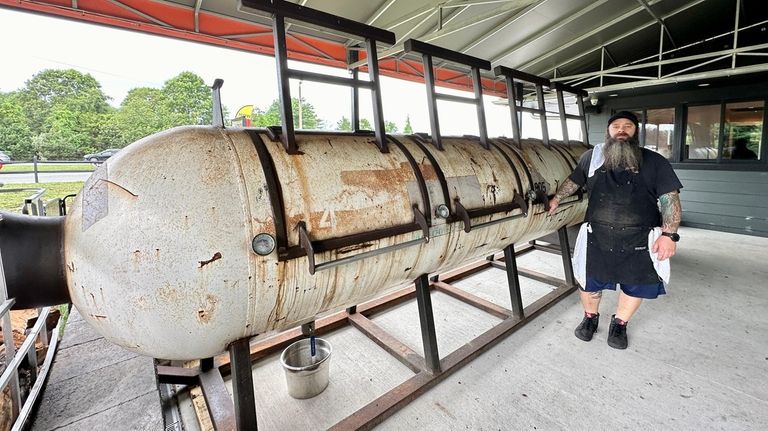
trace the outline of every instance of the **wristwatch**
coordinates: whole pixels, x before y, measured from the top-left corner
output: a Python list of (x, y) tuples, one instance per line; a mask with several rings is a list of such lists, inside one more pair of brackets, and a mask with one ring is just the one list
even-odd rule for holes
[(673, 242), (677, 242), (680, 240), (680, 236), (678, 233), (662, 232), (661, 235), (664, 236), (669, 237)]

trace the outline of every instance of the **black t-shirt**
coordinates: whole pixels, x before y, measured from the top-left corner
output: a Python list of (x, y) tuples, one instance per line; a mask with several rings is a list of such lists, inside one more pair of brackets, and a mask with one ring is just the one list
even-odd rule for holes
[[(683, 187), (681, 183), (668, 160), (656, 152), (641, 147), (643, 161), (639, 174), (643, 179), (654, 199), (656, 199), (665, 194), (670, 192), (677, 191)], [(593, 150), (591, 149), (583, 153), (576, 168), (569, 177), (573, 182), (580, 186), (586, 185)]]

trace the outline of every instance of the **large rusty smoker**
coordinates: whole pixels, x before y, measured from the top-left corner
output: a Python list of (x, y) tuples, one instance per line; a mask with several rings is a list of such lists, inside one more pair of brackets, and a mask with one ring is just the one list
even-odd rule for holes
[[(419, 53), (423, 59), (432, 128), (432, 135), (384, 135), (375, 42), (394, 43), (394, 34), (286, 2), (243, 0), (242, 5), (275, 14), (273, 28), (282, 107), (282, 126), (268, 129), (224, 128), (219, 107), (213, 127), (178, 127), (140, 140), (107, 161), (89, 178), (66, 218), (41, 219), (3, 214), (0, 235), (7, 285), (18, 308), (72, 302), (88, 323), (110, 340), (130, 350), (156, 358), (186, 360), (211, 358), (229, 349), (230, 357), (215, 364), (209, 359), (195, 375), (177, 373), (170, 367), (159, 367), (160, 381), (197, 383), (200, 376), (223, 365), (233, 372), (236, 409), (219, 421), (234, 421), (240, 430), (256, 427), (250, 381), (249, 338), (259, 334), (275, 333), (315, 322), (316, 317), (338, 311), (353, 320), (358, 305), (414, 283), (420, 310), (425, 352), (421, 368), (426, 383), (414, 383), (414, 394), (439, 375), (463, 364), (474, 352), (441, 363), (435, 344), (429, 288), (450, 288), (439, 274), (504, 250), (510, 281), (511, 309), (498, 311), (506, 320), (484, 339), (489, 344), (525, 320), (517, 283), (513, 246), (560, 230), (565, 261), (569, 269), (567, 237), (562, 229), (582, 222), (587, 202), (578, 195), (561, 205), (555, 216), (547, 216), (548, 198), (571, 171), (588, 144), (567, 139), (566, 119), (584, 120), (581, 90), (555, 85), (565, 141), (547, 139), (543, 89), (549, 81), (499, 66), (493, 72), (506, 80), (514, 138), (487, 138), (479, 69), (489, 70), (491, 63), (414, 40), (406, 42), (406, 51)], [(371, 89), (373, 96), (374, 132), (336, 133), (293, 131), (288, 81), (291, 77)], [(285, 39), (285, 17), (339, 29), (366, 39), (369, 80), (341, 78), (288, 69)], [(436, 108), (439, 99), (476, 104), (480, 136), (442, 137)], [(462, 64), (470, 69), (476, 95), (470, 98), (435, 93), (432, 57)], [(539, 114), (545, 139), (527, 140), (520, 138), (520, 112)], [(539, 108), (522, 108), (521, 81), (535, 87)], [(565, 114), (563, 93), (576, 94), (580, 114)], [(26, 280), (44, 273), (44, 282), (34, 291), (23, 290)], [(574, 288), (569, 270), (567, 276), (559, 297)], [(349, 426), (373, 422), (357, 418)]]

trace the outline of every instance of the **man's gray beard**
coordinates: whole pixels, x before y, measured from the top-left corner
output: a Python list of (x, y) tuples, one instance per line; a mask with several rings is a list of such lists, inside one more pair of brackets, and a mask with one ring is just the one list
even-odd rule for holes
[(637, 137), (631, 137), (626, 140), (621, 140), (607, 136), (603, 151), (604, 157), (604, 165), (608, 170), (619, 169), (628, 169), (636, 172), (640, 170), (642, 163), (642, 154)]

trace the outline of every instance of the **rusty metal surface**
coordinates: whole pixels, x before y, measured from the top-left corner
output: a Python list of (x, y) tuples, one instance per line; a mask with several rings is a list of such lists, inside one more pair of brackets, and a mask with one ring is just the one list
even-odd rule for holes
[(513, 313), (509, 310), (494, 303), (462, 290), (444, 282), (437, 281), (432, 283), (436, 289), (473, 306), (498, 318), (503, 319), (509, 318)]
[(207, 409), (215, 430), (228, 431), (237, 431), (237, 418), (234, 405), (225, 385), (221, 373), (215, 368), (199, 374), (200, 385), (205, 397)]
[(348, 320), (350, 324), (362, 332), (378, 345), (388, 352), (404, 365), (413, 371), (418, 373), (425, 369), (424, 358), (412, 349), (392, 336), (368, 318), (359, 313), (348, 315)]
[[(530, 205), (526, 218), (518, 208), (514, 194), (524, 196), (538, 182), (551, 193), (572, 168), (571, 155), (576, 159), (586, 148), (582, 146), (547, 147), (529, 140), (518, 145), (498, 140), (487, 150), (473, 138), (445, 138), (442, 152), (429, 145), (419, 146), (412, 137), (394, 136), (401, 144), (382, 154), (371, 136), (363, 134), (299, 134), (301, 154), (288, 155), (279, 142), (270, 141), (265, 132), (259, 132), (274, 165), (269, 182), (251, 135), (243, 129), (218, 129), (207, 127), (181, 127), (145, 138), (109, 160), (87, 186), (98, 190), (98, 218), (85, 217), (94, 201), (77, 198), (65, 223), (65, 259), (70, 296), (86, 320), (111, 341), (142, 354), (165, 359), (192, 359), (215, 356), (237, 339), (286, 329), (314, 320), (317, 316), (370, 300), (408, 284), (421, 274), (447, 271), (507, 247), (582, 221), (587, 202), (562, 203), (555, 216), (547, 216), (541, 204)], [(250, 241), (259, 233), (276, 234), (275, 203), (277, 191), (283, 199), (287, 248), (299, 249), (298, 223), (304, 221), (317, 272), (310, 274), (309, 257), (300, 255), (278, 258), (278, 250), (263, 257), (253, 252)], [(445, 203), (454, 212), (455, 198), (471, 213), (471, 231), (466, 233), (464, 223), (456, 218), (443, 219), (429, 213), (428, 240), (413, 207), (425, 212)], [(498, 213), (486, 209), (509, 202), (512, 206)], [(391, 231), (390, 237), (371, 234)], [(431, 208), (426, 208), (425, 191)]]

